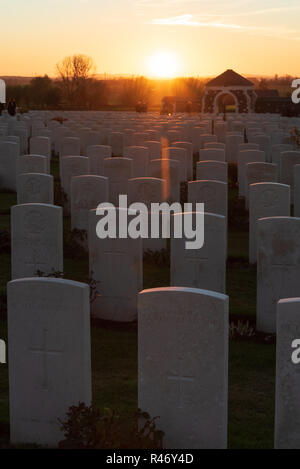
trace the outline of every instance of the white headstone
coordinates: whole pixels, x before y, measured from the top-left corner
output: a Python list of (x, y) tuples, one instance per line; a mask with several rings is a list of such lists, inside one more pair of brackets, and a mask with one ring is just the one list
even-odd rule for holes
[(259, 150), (243, 150), (238, 153), (238, 173), (239, 195), (245, 198), (246, 192), (246, 164), (253, 162), (265, 162), (265, 153)]
[(180, 182), (185, 182), (187, 179), (187, 152), (184, 148), (174, 147), (167, 147), (163, 149), (162, 154), (162, 158), (164, 159), (168, 159), (178, 161), (179, 164), (179, 168)]
[(180, 184), (179, 167), (179, 163), (177, 160), (165, 159), (159, 159), (150, 161), (149, 168), (149, 175), (152, 177), (163, 179), (166, 181), (167, 191), (167, 200), (171, 202), (180, 202)]
[(53, 177), (47, 174), (31, 173), (26, 174), (19, 174), (17, 177), (17, 196), (18, 204), (36, 203), (49, 204), (54, 204), (53, 185)]
[(226, 448), (227, 444), (228, 360), (228, 297), (214, 292), (188, 288), (176, 287), (172, 288), (160, 288), (142, 291), (139, 296), (138, 347), (139, 358), (138, 365), (139, 374), (138, 405), (141, 410), (149, 413), (152, 418), (159, 416), (156, 427), (164, 432), (164, 448), (197, 449), (209, 449)]
[(186, 161), (187, 177), (188, 181), (193, 179), (193, 144), (190, 142), (174, 142), (172, 147), (176, 147), (183, 148), (186, 150)]
[(300, 297), (296, 298), (289, 298), (280, 300), (277, 305), (277, 325), (276, 354), (276, 389), (275, 412), (275, 449), (300, 449), (300, 400), (299, 387), (300, 387), (299, 362), (300, 314)]
[(294, 166), (298, 164), (300, 164), (300, 151), (289, 151), (287, 152), (282, 152), (281, 155), (281, 162), (280, 166), (281, 172), (281, 182), (284, 184), (290, 185), (291, 189), (291, 194), (293, 198), (294, 186)]
[[(226, 218), (220, 215), (209, 213), (204, 213), (204, 244), (202, 248), (198, 249), (186, 249), (186, 243), (187, 239), (184, 235), (180, 238), (176, 238), (171, 235), (171, 286), (183, 286), (195, 288), (200, 288), (224, 293), (226, 289), (226, 269), (227, 245)], [(183, 214), (175, 214), (173, 218), (180, 216)], [(185, 211), (184, 218), (189, 215)], [(193, 213), (194, 218), (196, 213)]]
[(257, 330), (270, 333), (276, 333), (276, 304), (280, 299), (300, 296), (300, 218), (284, 217), (276, 217), (259, 219), (257, 223), (257, 234), (258, 251), (257, 266)]
[(94, 175), (103, 176), (104, 172), (104, 159), (107, 158), (111, 158), (112, 156), (112, 151), (110, 146), (104, 145), (94, 145), (87, 147), (87, 156), (89, 159), (89, 167), (90, 173)]
[(36, 136), (38, 137), (32, 137), (30, 140), (30, 153), (33, 154), (45, 156), (47, 159), (47, 170), (48, 174), (50, 172), (51, 150), (51, 142), (50, 138), (41, 136)]
[(34, 173), (47, 174), (48, 172), (48, 168), (47, 157), (40, 155), (22, 155), (24, 156), (19, 156), (17, 159), (17, 175), (27, 173)]
[[(143, 281), (142, 250), (142, 239), (120, 238), (118, 236), (114, 239), (110, 238), (100, 239), (97, 235), (96, 231), (98, 222), (104, 217), (96, 216), (96, 210), (89, 211), (89, 265), (90, 277), (94, 279), (97, 283), (98, 295), (92, 305), (92, 313), (95, 317), (108, 320), (120, 322), (129, 322), (134, 321), (137, 317), (137, 299), (138, 293), (142, 288)], [(116, 209), (115, 214), (116, 216), (117, 228), (119, 228), (118, 220), (119, 212), (122, 212), (123, 216), (127, 216), (129, 212), (125, 209)]]
[(228, 164), (225, 162), (214, 161), (210, 160), (211, 161), (202, 161), (197, 163), (196, 170), (196, 176), (197, 180), (216, 180), (228, 183)]
[(258, 183), (249, 185), (249, 260), (250, 264), (256, 263), (257, 259), (257, 220), (261, 218), (283, 216), (290, 217), (290, 187), (286, 185), (275, 183)]
[(126, 195), (128, 192), (128, 180), (132, 177), (133, 167), (133, 163), (132, 159), (120, 157), (115, 157), (113, 158), (108, 158), (104, 160), (104, 176), (109, 179), (109, 202), (117, 206), (119, 205), (119, 195)]
[(68, 213), (70, 207), (71, 189), (71, 182), (73, 177), (83, 175), (89, 175), (89, 160), (87, 157), (77, 156), (67, 156), (61, 159), (61, 185), (67, 197), (67, 200), (65, 208)]
[(133, 163), (133, 172), (132, 177), (136, 178), (143, 177), (147, 177), (148, 173), (149, 155), (149, 151), (147, 147), (139, 146), (132, 146), (124, 148), (124, 157), (132, 159)]
[(109, 137), (109, 145), (111, 146), (112, 150), (112, 155), (115, 156), (119, 157), (123, 156), (124, 138), (122, 133), (120, 132), (111, 132), (110, 136)]
[(243, 135), (226, 135), (226, 161), (229, 162), (236, 162), (238, 158), (238, 145), (244, 143), (244, 139)]
[(89, 210), (97, 208), (100, 203), (107, 202), (109, 197), (108, 178), (94, 175), (86, 175), (82, 176), (77, 176), (72, 178), (71, 187), (71, 225), (72, 229), (84, 230), (88, 231), (88, 226)]
[(65, 421), (67, 412), (72, 405), (76, 406), (81, 402), (91, 405), (90, 323), (89, 306), (89, 289), (88, 285), (67, 280), (46, 278), (26, 278), (9, 282), (7, 290), (8, 300), (9, 375), (10, 415), (10, 437), (13, 444), (27, 443), (52, 446), (57, 446), (64, 438), (58, 419)]
[(208, 148), (210, 149), (204, 148), (206, 149), (201, 149), (199, 152), (199, 161), (209, 161), (207, 160), (221, 161), (225, 162), (225, 150), (221, 149), (213, 148)]
[(30, 203), (32, 204), (17, 205), (11, 208), (11, 234), (12, 250), (11, 261), (12, 279), (31, 277), (35, 276), (39, 270), (47, 275), (58, 271), (63, 272), (63, 229), (62, 208), (52, 205)]
[(195, 204), (198, 203), (204, 203), (204, 210), (205, 212), (218, 214), (227, 217), (227, 204), (228, 194), (227, 183), (219, 181), (213, 180), (196, 180), (188, 183), (188, 202)]
[(1, 189), (16, 190), (16, 183), (17, 159), (19, 155), (19, 149), (18, 144), (10, 142), (0, 142), (0, 185)]
[(246, 163), (245, 178), (245, 196), (247, 201), (246, 206), (248, 206), (248, 199), (249, 185), (262, 182), (278, 182), (279, 174), (278, 166), (276, 164), (261, 162)]

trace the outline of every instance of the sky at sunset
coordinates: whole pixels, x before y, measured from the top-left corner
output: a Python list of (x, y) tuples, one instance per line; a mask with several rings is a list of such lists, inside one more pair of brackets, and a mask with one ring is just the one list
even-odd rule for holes
[(209, 0), (19, 0), (0, 0), (1, 29), (0, 75), (14, 75), (33, 76), (46, 73), (51, 76), (55, 76), (55, 64), (65, 56), (80, 53), (91, 56), (96, 63), (96, 73), (145, 75), (208, 76), (215, 75), (230, 67), (243, 74), (272, 75), (276, 73), (300, 76), (300, 0)]

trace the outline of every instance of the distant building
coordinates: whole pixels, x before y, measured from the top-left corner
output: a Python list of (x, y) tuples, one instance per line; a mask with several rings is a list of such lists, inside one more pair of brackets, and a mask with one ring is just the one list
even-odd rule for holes
[(256, 89), (257, 98), (255, 106), (255, 112), (260, 113), (275, 113), (280, 114), (284, 116), (289, 116), (291, 117), (300, 115), (300, 104), (294, 104), (292, 101), (290, 96), (286, 97), (280, 97), (278, 90), (270, 89)]
[(255, 104), (257, 97), (256, 93), (254, 89), (254, 84), (250, 81), (234, 71), (229, 69), (207, 83), (204, 95), (202, 101), (202, 112), (215, 114), (226, 111), (224, 110), (229, 103), (233, 105), (236, 113), (245, 113), (254, 112), (255, 108)]

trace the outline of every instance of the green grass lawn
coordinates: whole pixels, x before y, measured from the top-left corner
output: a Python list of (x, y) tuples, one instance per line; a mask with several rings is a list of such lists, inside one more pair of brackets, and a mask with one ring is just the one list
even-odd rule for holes
[[(229, 448), (273, 448), (274, 404), (275, 345), (262, 339), (235, 339), (230, 341), (229, 354)], [(137, 333), (136, 324), (121, 326), (92, 321), (92, 330), (93, 401), (101, 410), (105, 407), (117, 410), (124, 419), (137, 408)], [(230, 297), (230, 320), (241, 319), (255, 321), (256, 299), (256, 270), (247, 264), (248, 252), (248, 233), (244, 228), (238, 229), (233, 226), (229, 231), (228, 242), (229, 259), (227, 273), (227, 292)], [(8, 378), (7, 365), (0, 365), (0, 447), (8, 447), (9, 435)], [(84, 281), (88, 280), (88, 255), (73, 256), (71, 250), (67, 248), (64, 263), (65, 278)], [(169, 265), (158, 265), (148, 259), (144, 264), (144, 288), (169, 286)], [(5, 292), (6, 284), (10, 277), (10, 253), (1, 251), (0, 268), (1, 296), (2, 300), (0, 312), (0, 338), (7, 339), (7, 325), (4, 312)], [(17, 202), (14, 194), (0, 193), (0, 231), (9, 230), (9, 208)], [(64, 233), (66, 238), (69, 228), (69, 220), (65, 219)]]

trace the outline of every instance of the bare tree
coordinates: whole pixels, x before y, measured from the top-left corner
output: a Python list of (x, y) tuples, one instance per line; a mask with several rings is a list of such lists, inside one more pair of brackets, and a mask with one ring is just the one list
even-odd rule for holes
[(94, 65), (92, 58), (81, 54), (66, 57), (59, 63), (56, 65), (56, 69), (58, 76), (61, 80), (61, 82), (65, 95), (66, 100), (70, 104), (77, 104), (84, 99), (84, 97), (86, 90), (86, 85)]

